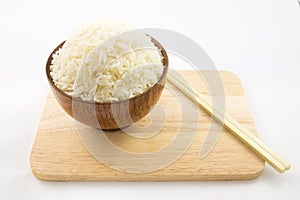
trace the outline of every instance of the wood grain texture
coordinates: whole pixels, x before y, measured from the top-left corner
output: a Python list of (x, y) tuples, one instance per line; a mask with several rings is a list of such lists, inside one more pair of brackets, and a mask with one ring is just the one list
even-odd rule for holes
[[(207, 144), (203, 144), (209, 127), (219, 126), (211, 120), (205, 113), (199, 110), (200, 115), (199, 124), (196, 136), (188, 150), (175, 162), (160, 170), (148, 173), (130, 173), (114, 170), (102, 164), (89, 153), (82, 144), (77, 132), (73, 119), (66, 114), (61, 108), (51, 93), (50, 93), (47, 99), (31, 153), (30, 164), (34, 175), (39, 179), (47, 181), (196, 181), (219, 180), (249, 180), (257, 178), (262, 172), (265, 165), (264, 161), (225, 130), (223, 130), (217, 144), (210, 154), (203, 159), (199, 159), (199, 154), (200, 148)], [(106, 135), (114, 144), (127, 151), (139, 153), (151, 152), (161, 148), (169, 144), (177, 133), (181, 123), (180, 112), (180, 106), (176, 101), (175, 95), (184, 95), (177, 91), (172, 85), (167, 83), (160, 100), (159, 103), (165, 110), (167, 119), (164, 127), (160, 133), (148, 139), (143, 139), (135, 138), (123, 133), (107, 133)], [(220, 74), (223, 82), (226, 95), (226, 109), (229, 114), (251, 132), (257, 134), (252, 116), (248, 106), (240, 80), (233, 73), (221, 71)], [(192, 71), (179, 71), (193, 87), (199, 90), (202, 94), (209, 95), (209, 92), (202, 78)], [(143, 126), (149, 124), (151, 120), (148, 115), (137, 123)], [(201, 71), (202, 75), (209, 76), (214, 72), (208, 71)], [(194, 109), (194, 105), (191, 101), (191, 107), (186, 107), (183, 109)], [(187, 134), (192, 131), (187, 126), (186, 129)]]

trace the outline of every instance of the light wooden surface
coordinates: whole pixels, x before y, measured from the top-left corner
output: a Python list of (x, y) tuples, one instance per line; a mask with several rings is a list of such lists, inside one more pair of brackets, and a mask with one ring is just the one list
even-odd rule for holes
[(188, 97), (212, 118), (217, 122), (223, 126), (228, 131), (256, 153), (276, 170), (280, 173), (283, 173), (290, 169), (291, 167), (290, 163), (286, 161), (278, 155), (273, 151), (257, 137), (245, 128), (229, 115), (224, 112), (225, 111), (220, 110), (210, 102), (208, 98), (197, 91), (188, 84), (181, 80), (181, 76), (174, 72), (176, 71), (170, 71), (168, 74), (168, 80), (177, 88)]
[[(204, 142), (209, 127), (218, 126), (203, 112), (199, 110), (200, 116), (197, 133), (190, 147), (179, 159), (162, 169), (157, 171), (146, 173), (130, 173), (114, 170), (102, 164), (91, 155), (82, 144), (73, 121), (62, 109), (58, 104), (52, 94), (50, 93), (47, 99), (31, 154), (30, 162), (33, 173), (38, 179), (49, 181), (192, 181), (215, 180), (248, 180), (256, 178), (262, 173), (265, 162), (225, 130), (222, 133), (215, 147), (208, 156), (203, 159), (199, 158), (200, 148), (208, 144)], [(171, 85), (167, 83), (167, 89), (165, 89), (159, 103), (165, 111), (166, 115), (166, 121), (161, 133), (147, 139), (143, 139), (135, 138), (123, 133), (107, 133), (106, 135), (114, 144), (127, 151), (138, 153), (145, 153), (154, 151), (160, 149), (169, 144), (177, 133), (180, 127), (181, 117), (181, 109), (174, 95), (183, 95)], [(221, 71), (220, 74), (224, 85), (226, 96), (226, 111), (235, 119), (251, 132), (256, 134), (255, 126), (243, 90), (240, 80), (233, 73)], [(181, 71), (180, 73), (184, 76), (193, 87), (199, 90), (203, 94), (210, 95), (201, 77), (192, 71)], [(150, 119), (147, 117), (138, 123), (143, 126), (150, 123)], [(214, 72), (206, 71), (202, 71), (203, 76), (209, 76)], [(182, 109), (195, 109), (193, 101), (191, 105)], [(186, 127), (187, 136), (193, 130)]]

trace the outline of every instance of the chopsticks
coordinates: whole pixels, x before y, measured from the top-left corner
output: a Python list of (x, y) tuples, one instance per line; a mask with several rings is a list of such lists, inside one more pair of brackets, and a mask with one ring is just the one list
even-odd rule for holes
[(175, 71), (169, 70), (168, 75), (168, 80), (174, 85), (182, 92), (194, 102), (199, 105), (199, 107), (212, 117), (216, 121), (220, 124), (224, 126), (228, 131), (246, 145), (268, 163), (275, 169), (280, 173), (284, 173), (286, 171), (290, 169), (291, 165), (286, 161), (276, 154), (260, 140), (235, 120), (227, 114), (221, 112), (216, 108), (208, 101), (205, 98), (205, 97), (190, 86), (185, 82), (182, 79)]

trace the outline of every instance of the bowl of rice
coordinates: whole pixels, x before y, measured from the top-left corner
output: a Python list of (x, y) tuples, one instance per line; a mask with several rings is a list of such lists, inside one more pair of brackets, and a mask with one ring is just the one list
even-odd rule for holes
[(70, 38), (63, 42), (54, 49), (48, 58), (46, 65), (46, 74), (51, 90), (61, 107), (72, 117), (77, 121), (87, 126), (104, 130), (117, 130), (127, 127), (145, 117), (152, 109), (160, 98), (164, 87), (168, 69), (168, 57), (166, 52), (160, 43), (153, 38), (143, 33), (135, 32), (130, 25), (114, 21), (98, 21), (83, 27), (72, 34)]

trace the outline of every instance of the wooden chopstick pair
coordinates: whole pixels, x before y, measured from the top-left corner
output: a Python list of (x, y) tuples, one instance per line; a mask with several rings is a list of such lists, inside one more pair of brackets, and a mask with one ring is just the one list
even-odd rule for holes
[(193, 101), (200, 106), (200, 108), (208, 114), (215, 120), (222, 125), (233, 135), (246, 145), (253, 151), (256, 153), (268, 163), (275, 169), (279, 172), (282, 173), (290, 169), (291, 165), (286, 161), (276, 154), (259, 139), (226, 113), (223, 113), (216, 109), (210, 102), (206, 100), (204, 96), (198, 92), (182, 80), (182, 78), (174, 71), (170, 70), (168, 73), (168, 80), (187, 96)]

